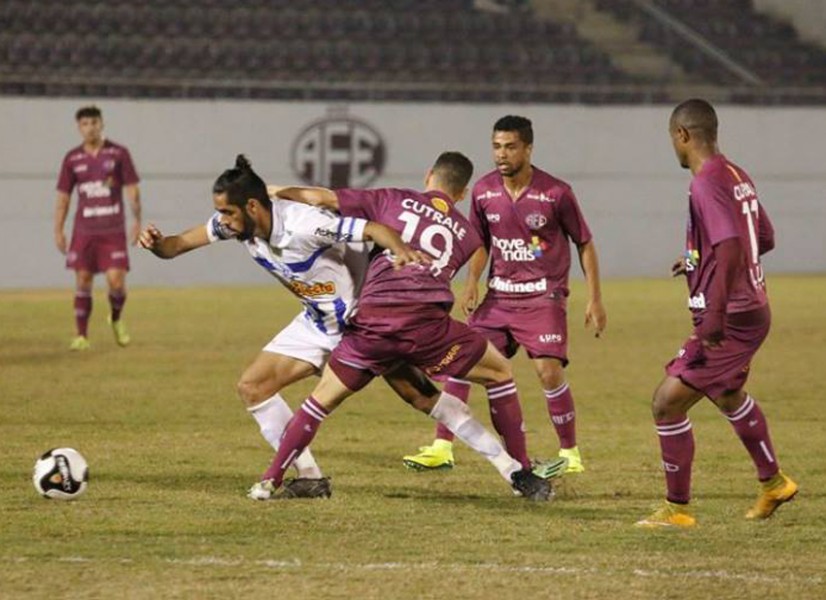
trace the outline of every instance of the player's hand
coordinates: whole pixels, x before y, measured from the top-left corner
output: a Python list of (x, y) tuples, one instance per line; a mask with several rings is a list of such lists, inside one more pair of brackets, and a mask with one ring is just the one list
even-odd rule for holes
[(675, 277), (686, 274), (686, 267), (685, 260), (682, 256), (678, 260), (673, 263), (671, 270), (672, 277)]
[(460, 299), (460, 307), (463, 313), (466, 317), (475, 311), (478, 305), (478, 286), (475, 282), (471, 283), (469, 280), (465, 286), (464, 290)]
[(413, 264), (426, 265), (431, 264), (432, 260), (430, 256), (409, 246), (408, 244), (404, 243), (393, 250), (393, 261), (394, 269), (398, 270), (407, 265)]
[(607, 315), (601, 300), (589, 300), (586, 306), (585, 315), (585, 328), (593, 327), (594, 329), (595, 337), (599, 337), (604, 330), (607, 324)]
[(702, 320), (695, 330), (697, 336), (700, 340), (704, 348), (713, 348), (720, 347), (724, 341), (725, 333), (725, 312), (709, 311), (703, 313)]
[(138, 244), (143, 248), (152, 251), (156, 249), (159, 243), (163, 240), (164, 236), (151, 222), (138, 236)]
[(138, 245), (139, 240), (141, 233), (141, 225), (140, 221), (135, 221), (130, 227), (129, 241), (131, 245), (136, 246)]
[(67, 253), (67, 244), (65, 235), (63, 231), (55, 232), (55, 244), (60, 253), (64, 255)]

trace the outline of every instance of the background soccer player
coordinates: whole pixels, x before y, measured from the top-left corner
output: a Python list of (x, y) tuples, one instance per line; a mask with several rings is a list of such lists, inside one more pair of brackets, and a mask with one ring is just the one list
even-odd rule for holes
[[(360, 298), (359, 309), (330, 358), (319, 383), (286, 428), (280, 449), (256, 490), (263, 499), (280, 486), (284, 472), (293, 460), (312, 440), (324, 419), (349, 396), (367, 385), (375, 377), (393, 369), (400, 362), (417, 366), (430, 376), (463, 376), (486, 385), (490, 394), (509, 398), (518, 405), (517, 393), (508, 361), (482, 336), (449, 316), (454, 298), (449, 284), (458, 269), (481, 247), (481, 239), (465, 217), (453, 205), (464, 197), (473, 168), (471, 162), (459, 152), (442, 152), (426, 176), (426, 192), (392, 189), (331, 191), (323, 188), (289, 187), (276, 190), (281, 197), (341, 211), (344, 215), (367, 218), (394, 228), (414, 248), (433, 257), (430, 266), (414, 265), (395, 271), (392, 266), (392, 255), (382, 254), (372, 259)], [(514, 489), (529, 499), (548, 500), (551, 485), (505, 451), (497, 439), (472, 418), (465, 404), (445, 392), (434, 402), (416, 406), (443, 424), (489, 460)], [(509, 424), (520, 434), (521, 421)]]
[[(473, 188), (470, 219), (481, 233), (490, 257), (487, 296), (478, 308), (478, 282), (487, 261), (487, 254), (479, 254), (470, 261), (468, 278), (461, 303), (466, 313), (472, 312), (467, 324), (486, 336), (506, 357), (513, 357), (521, 344), (532, 360), (544, 391), (547, 409), (560, 443), (559, 456), (568, 460), (566, 472), (575, 473), (585, 470), (577, 444), (574, 400), (563, 373), (567, 362), (567, 322), (566, 309), (570, 263), (570, 240), (576, 244), (588, 289), (585, 324), (594, 326), (597, 337), (606, 326), (606, 315), (601, 299), (597, 249), (570, 185), (531, 165), (533, 134), (531, 121), (521, 116), (506, 116), (496, 122), (493, 129), (492, 144), (496, 170), (482, 177)], [(407, 466), (418, 470), (448, 468), (453, 466), (452, 434), (440, 426), (433, 445), (421, 448), (419, 454), (403, 457)], [(528, 461), (523, 442), (509, 439), (507, 431), (497, 426), (505, 410), (514, 419), (523, 420), (519, 405), (504, 405), (498, 398), (490, 405), (492, 422), (505, 440), (509, 452), (521, 460)], [(450, 379), (444, 390), (466, 402), (469, 394), (469, 382)]]
[(747, 173), (720, 153), (717, 143), (718, 119), (712, 106), (704, 100), (690, 99), (675, 107), (669, 122), (669, 132), (679, 164), (693, 173), (689, 189), (689, 207), (685, 255), (672, 267), (673, 275), (686, 275), (694, 332), (666, 368), (666, 376), (654, 392), (652, 410), (660, 443), (667, 487), (666, 504), (636, 525), (647, 527), (693, 527), (697, 522), (688, 509), (694, 448), (693, 432), (687, 411), (705, 396), (712, 400), (728, 419), (753, 460), (763, 489), (755, 505), (745, 514), (748, 519), (767, 519), (781, 504), (794, 498), (799, 486), (780, 471), (765, 417), (756, 401), (744, 389), (752, 359), (769, 332), (771, 318), (760, 256), (774, 248), (773, 228), (756, 195), (755, 186)]
[[(126, 298), (126, 274), (129, 269), (125, 215), (123, 210), (122, 191), (127, 195), (133, 217), (128, 240), (135, 245), (141, 230), (141, 207), (138, 183), (139, 179), (127, 148), (103, 137), (103, 122), (101, 112), (95, 105), (79, 109), (76, 114), (76, 120), (83, 144), (69, 151), (64, 158), (58, 180), (54, 224), (55, 243), (59, 251), (67, 256), (66, 267), (76, 271), (74, 305), (77, 334), (69, 348), (77, 351), (89, 349), (88, 323), (92, 308), (93, 279), (95, 274), (104, 272), (107, 280), (111, 310), (108, 318), (118, 345), (127, 346), (130, 339), (121, 317)], [(64, 227), (70, 204), (71, 194), (76, 186), (78, 191), (78, 204), (74, 219), (71, 243), (67, 246)]]

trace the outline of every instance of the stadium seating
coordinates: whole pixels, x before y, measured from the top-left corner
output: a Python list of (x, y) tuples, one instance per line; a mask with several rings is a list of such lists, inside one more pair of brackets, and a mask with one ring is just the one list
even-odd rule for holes
[[(772, 19), (755, 11), (751, 0), (655, 0), (654, 4), (702, 36), (736, 62), (747, 69), (768, 85), (781, 86), (826, 86), (826, 51), (822, 48), (800, 41), (792, 26)], [(642, 39), (659, 47), (688, 72), (700, 76), (707, 82), (720, 85), (729, 85), (736, 82), (736, 77), (716, 60), (682, 40), (664, 24), (628, 0), (598, 0), (599, 7), (623, 19), (639, 21)]]
[[(575, 23), (537, 19), (523, 0), (498, 0), (495, 11), (478, 9), (474, 0), (171, 0), (38, 0), (4, 0), (0, 5), (0, 94), (66, 95), (84, 93), (120, 96), (387, 99), (496, 101), (624, 102), (653, 101), (669, 97), (666, 88), (641, 90), (646, 83), (614, 66), (609, 55), (578, 36)], [(826, 52), (798, 40), (793, 29), (753, 12), (750, 0), (656, 0), (656, 4), (698, 31), (768, 83), (786, 85), (826, 84)], [(599, 8), (621, 19), (638, 20), (641, 39), (660, 47), (688, 72), (711, 84), (730, 84), (731, 74), (711, 58), (684, 43), (674, 41), (674, 35), (628, 0), (595, 0)]]

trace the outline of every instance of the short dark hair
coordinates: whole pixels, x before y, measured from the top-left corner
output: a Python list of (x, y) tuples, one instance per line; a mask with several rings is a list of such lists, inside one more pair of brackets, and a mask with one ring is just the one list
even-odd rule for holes
[(681, 126), (689, 130), (693, 130), (700, 133), (699, 137), (701, 137), (708, 141), (714, 141), (717, 139), (718, 127), (718, 119), (715, 111), (713, 107), (708, 101), (697, 98), (692, 98), (681, 103), (673, 110), (670, 122), (672, 126)]
[(216, 180), (213, 186), (213, 194), (226, 194), (228, 203), (239, 207), (244, 208), (250, 198), (256, 199), (266, 208), (271, 208), (271, 201), (268, 195), (265, 182), (252, 170), (251, 163), (242, 153), (236, 157), (235, 167), (224, 171)]
[(512, 115), (508, 115), (497, 120), (493, 127), (493, 131), (505, 131), (509, 132), (513, 131), (517, 132), (520, 138), (524, 143), (529, 145), (533, 143), (533, 135), (532, 122), (525, 117)]
[(451, 151), (441, 153), (432, 167), (433, 173), (450, 194), (459, 194), (466, 188), (473, 174), (473, 164), (466, 156), (459, 152)]
[(102, 118), (102, 114), (100, 109), (97, 106), (91, 105), (79, 108), (76, 112), (75, 118), (77, 122), (78, 121), (84, 118)]

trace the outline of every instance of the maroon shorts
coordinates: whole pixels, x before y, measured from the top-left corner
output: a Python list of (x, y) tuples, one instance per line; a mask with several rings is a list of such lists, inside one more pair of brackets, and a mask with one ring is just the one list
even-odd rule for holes
[(666, 375), (678, 378), (687, 385), (701, 392), (711, 399), (716, 399), (725, 394), (739, 390), (744, 386), (749, 375), (751, 360), (769, 333), (771, 317), (769, 307), (765, 307), (744, 313), (738, 313), (727, 316), (725, 328), (724, 340), (721, 346), (712, 348), (703, 348), (695, 336), (686, 341), (676, 357), (665, 366)]
[(568, 364), (567, 353), (567, 313), (564, 301), (548, 299), (540, 303), (536, 302), (521, 304), (500, 301), (486, 298), (467, 321), (474, 330), (483, 334), (503, 354), (509, 358), (515, 354), (520, 346), (524, 347), (529, 357), (534, 358), (550, 357), (559, 359), (564, 366)]
[(67, 254), (66, 267), (78, 271), (87, 271), (93, 273), (98, 273), (113, 269), (129, 271), (129, 259), (125, 231), (115, 231), (99, 234), (92, 234), (77, 232), (73, 234), (69, 250)]
[(350, 323), (337, 347), (333, 350), (329, 363), (331, 368), (348, 388), (354, 391), (362, 388), (374, 377), (382, 374), (401, 363), (406, 363), (419, 367), (429, 376), (440, 379), (448, 377), (463, 378), (483, 356), (487, 347), (487, 339), (464, 324), (451, 318), (448, 311), (440, 305), (419, 304), (398, 307), (390, 306), (362, 306)]

